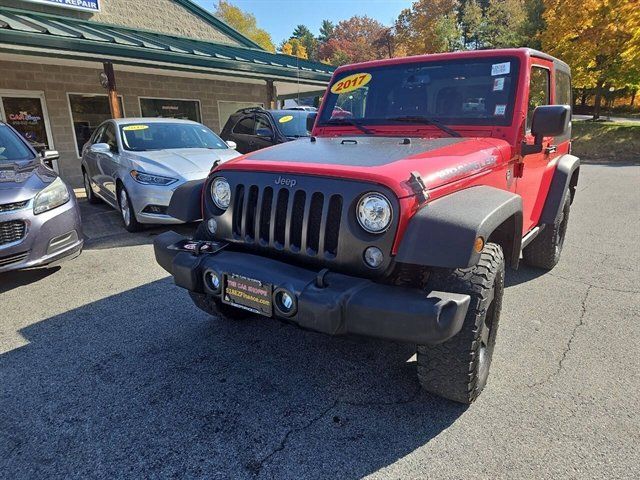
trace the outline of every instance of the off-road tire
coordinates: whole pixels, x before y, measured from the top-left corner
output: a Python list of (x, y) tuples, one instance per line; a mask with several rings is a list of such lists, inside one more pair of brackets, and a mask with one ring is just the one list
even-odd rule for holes
[(505, 267), (503, 252), (499, 245), (488, 243), (484, 248), (477, 264), (471, 268), (445, 269), (433, 271), (427, 283), (429, 289), (470, 295), (471, 301), (461, 331), (446, 342), (435, 345), (417, 346), (417, 372), (420, 383), (425, 390), (457, 402), (468, 404), (474, 401), (486, 385), (497, 333), (503, 295)]
[(569, 191), (566, 191), (563, 201), (563, 207), (560, 215), (555, 224), (546, 226), (533, 241), (523, 249), (523, 260), (528, 265), (545, 269), (550, 270), (558, 263), (561, 255), (569, 219), (571, 199)]
[(87, 172), (82, 168), (83, 178), (83, 182), (87, 201), (91, 204), (96, 204), (100, 203), (100, 199), (95, 195), (91, 186), (89, 177)]
[[(190, 292), (189, 293), (194, 303), (198, 308), (212, 316), (223, 316), (230, 319), (237, 320), (242, 320), (251, 316), (251, 313), (245, 310), (228, 305), (216, 300), (212, 297), (205, 294)], [(202, 221), (198, 226), (193, 236), (193, 240), (214, 240), (207, 228), (206, 222)]]

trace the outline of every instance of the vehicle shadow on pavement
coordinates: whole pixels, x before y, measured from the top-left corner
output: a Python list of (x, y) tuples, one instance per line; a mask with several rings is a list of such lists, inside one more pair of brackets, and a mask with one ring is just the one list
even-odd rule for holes
[(19, 331), (28, 344), (0, 355), (0, 469), (8, 478), (63, 477), (140, 478), (176, 476), (182, 478), (361, 478), (393, 463), (429, 442), (464, 414), (466, 407), (421, 392), (415, 377), (414, 347), (360, 338), (333, 338), (263, 318), (236, 321), (211, 318), (195, 308), (186, 294), (165, 278), (46, 319)]
[(85, 239), (84, 250), (95, 250), (151, 244), (155, 236), (166, 231), (173, 230), (186, 236), (192, 236), (197, 227), (197, 223), (171, 225), (145, 225), (142, 231), (134, 233), (127, 232), (123, 225), (119, 212), (104, 203), (90, 204), (84, 200), (79, 201), (83, 225), (83, 231)]
[(49, 268), (42, 268), (30, 270), (12, 271), (0, 273), (0, 293), (4, 293), (16, 288), (41, 280), (55, 273), (60, 270), (60, 266), (57, 266)]

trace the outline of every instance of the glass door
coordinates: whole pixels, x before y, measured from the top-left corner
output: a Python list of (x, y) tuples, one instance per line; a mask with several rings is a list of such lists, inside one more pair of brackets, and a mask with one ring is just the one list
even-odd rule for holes
[[(53, 146), (43, 93), (37, 92), (16, 92), (0, 90), (0, 119), (14, 128), (33, 146), (36, 151), (41, 152), (45, 150), (52, 150)], [(57, 162), (54, 162), (54, 169), (57, 170)]]

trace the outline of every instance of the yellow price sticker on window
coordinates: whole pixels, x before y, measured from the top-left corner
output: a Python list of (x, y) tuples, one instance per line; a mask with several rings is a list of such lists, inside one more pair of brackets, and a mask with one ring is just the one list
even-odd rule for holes
[(371, 81), (372, 75), (368, 73), (357, 73), (348, 76), (340, 80), (333, 85), (332, 86), (330, 91), (335, 94), (339, 94), (351, 92), (356, 90), (366, 85)]
[(287, 115), (282, 117), (278, 120), (279, 122), (280, 123), (286, 123), (292, 120), (293, 120), (294, 117), (291, 115)]
[(149, 126), (147, 125), (128, 125), (123, 127), (123, 131), (129, 131), (144, 130), (149, 128)]

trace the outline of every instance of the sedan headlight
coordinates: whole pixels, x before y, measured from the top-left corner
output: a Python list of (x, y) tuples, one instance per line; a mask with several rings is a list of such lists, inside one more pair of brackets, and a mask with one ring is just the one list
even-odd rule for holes
[(229, 184), (227, 180), (223, 177), (216, 177), (211, 184), (211, 196), (213, 201), (218, 208), (225, 210), (229, 207), (231, 196), (231, 189)]
[(133, 169), (130, 173), (132, 177), (136, 182), (147, 185), (155, 185), (162, 186), (169, 185), (177, 181), (177, 179), (169, 177), (145, 173), (134, 170)]
[(389, 201), (383, 194), (372, 192), (364, 195), (360, 200), (357, 206), (357, 215), (358, 221), (364, 230), (371, 233), (382, 233), (390, 226), (392, 218), (392, 209)]
[(33, 206), (34, 215), (40, 214), (67, 203), (70, 199), (70, 194), (68, 188), (58, 176), (53, 182), (42, 190), (35, 196)]

